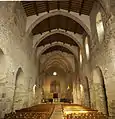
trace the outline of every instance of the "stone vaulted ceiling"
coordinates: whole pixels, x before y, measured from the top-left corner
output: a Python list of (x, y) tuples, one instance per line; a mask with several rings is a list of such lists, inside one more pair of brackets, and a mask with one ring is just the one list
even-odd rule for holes
[[(85, 15), (89, 15), (91, 11), (93, 4), (95, 0), (63, 0), (65, 1), (57, 0), (54, 0), (50, 1), (22, 1), (22, 4), (25, 10), (27, 16), (35, 15), (39, 16), (40, 13), (47, 12), (49, 13), (51, 9), (52, 10), (56, 9), (61, 10), (59, 9), (67, 10), (68, 12), (72, 11), (73, 12), (79, 13), (79, 15), (83, 14)], [(33, 35), (39, 34), (40, 33), (42, 34), (43, 32), (50, 31), (53, 29), (59, 29), (59, 28), (63, 29), (67, 31), (71, 31), (75, 33), (84, 34), (86, 32), (83, 27), (79, 24), (77, 23), (73, 20), (71, 18), (60, 15), (57, 15), (50, 17), (42, 21), (42, 22), (35, 26), (35, 27), (32, 31)]]
[(32, 30), (33, 35), (35, 35), (39, 33), (42, 33), (47, 31), (51, 31), (53, 29), (60, 29), (58, 28), (63, 29), (67, 31), (71, 31), (75, 33), (83, 34), (85, 31), (82, 26), (73, 20), (68, 17), (63, 16), (59, 15), (54, 15), (56, 16), (53, 16), (44, 20), (39, 24)]
[(59, 42), (66, 43), (71, 45), (78, 46), (76, 42), (72, 39), (62, 34), (57, 33), (52, 35), (51, 35), (47, 37), (39, 43), (38, 47), (43, 46), (44, 46), (50, 43), (51, 44), (54, 42)]
[[(23, 6), (26, 13), (27, 17), (34, 15), (40, 16), (39, 15), (39, 14), (45, 12), (49, 13), (52, 10), (58, 10), (62, 9), (67, 11), (70, 12), (75, 12), (79, 14), (79, 15), (83, 14), (86, 15), (90, 15), (90, 13), (91, 11), (95, 0), (60, 0), (53, 0), (51, 1), (23, 1), (21, 2)], [(62, 29), (66, 31), (64, 32), (70, 31), (74, 33), (77, 33), (81, 35), (86, 35), (87, 33), (81, 25), (69, 17), (61, 15), (54, 15), (56, 16), (52, 16), (45, 19), (39, 23), (32, 29), (32, 33), (33, 35), (42, 34), (47, 31), (51, 32), (51, 30), (56, 29)], [(73, 45), (78, 47), (78, 46), (73, 39), (70, 39), (69, 37), (59, 34), (54, 34), (50, 36), (49, 36), (41, 41), (38, 45), (38, 47), (40, 46), (44, 46), (50, 43), (51, 44), (54, 42), (60, 42), (69, 44), (70, 46)], [(44, 54), (54, 51), (59, 51), (66, 52), (70, 54), (72, 54), (69, 50), (61, 46), (52, 46), (43, 53)]]
[(73, 54), (70, 50), (62, 46), (58, 45), (54, 46), (53, 46), (47, 49), (47, 50), (42, 53), (42, 54), (46, 54), (54, 51), (60, 51), (65, 52), (69, 54)]

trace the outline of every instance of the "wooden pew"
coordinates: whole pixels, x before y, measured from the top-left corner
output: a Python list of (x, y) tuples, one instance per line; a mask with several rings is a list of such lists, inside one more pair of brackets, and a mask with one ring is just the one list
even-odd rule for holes
[[(64, 119), (108, 119), (108, 117), (107, 116), (100, 112), (97, 111), (99, 110), (94, 110), (87, 107), (83, 107), (79, 105), (75, 104), (62, 104), (62, 107), (64, 115)], [(67, 115), (66, 113), (67, 111)]]
[(49, 118), (51, 115), (54, 109), (54, 105), (48, 104), (40, 104), (40, 105), (29, 107), (31, 108), (26, 108), (19, 110), (14, 111), (16, 112), (10, 113), (5, 115), (4, 119), (49, 119)]

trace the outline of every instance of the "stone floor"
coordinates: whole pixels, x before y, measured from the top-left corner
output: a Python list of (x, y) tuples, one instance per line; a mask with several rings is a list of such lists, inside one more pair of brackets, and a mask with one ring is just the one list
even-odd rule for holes
[(54, 111), (50, 119), (64, 119), (62, 109), (61, 105), (57, 104), (56, 103)]

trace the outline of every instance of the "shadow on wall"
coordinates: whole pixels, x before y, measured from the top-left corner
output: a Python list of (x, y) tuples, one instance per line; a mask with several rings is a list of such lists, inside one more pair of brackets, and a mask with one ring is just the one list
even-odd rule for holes
[(25, 78), (24, 73), (21, 68), (19, 68), (16, 75), (15, 86), (14, 94), (13, 101), (13, 107), (12, 111), (19, 109), (24, 108), (28, 106), (28, 100), (27, 91), (28, 87), (27, 89), (26, 84), (27, 83)]

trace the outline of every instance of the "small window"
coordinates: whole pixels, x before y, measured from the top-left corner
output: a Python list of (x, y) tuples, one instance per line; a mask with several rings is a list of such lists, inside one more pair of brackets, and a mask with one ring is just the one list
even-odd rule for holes
[(89, 41), (87, 36), (85, 39), (85, 50), (87, 59), (89, 60)]
[(104, 28), (101, 14), (99, 11), (96, 17), (96, 23), (97, 31), (99, 42), (102, 42), (104, 38)]
[(33, 93), (35, 96), (36, 89), (36, 85), (34, 85), (33, 88)]
[(81, 49), (79, 54), (80, 54), (79, 58), (80, 56), (80, 65), (82, 65), (82, 54)]

